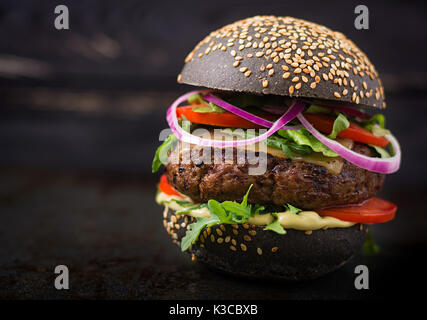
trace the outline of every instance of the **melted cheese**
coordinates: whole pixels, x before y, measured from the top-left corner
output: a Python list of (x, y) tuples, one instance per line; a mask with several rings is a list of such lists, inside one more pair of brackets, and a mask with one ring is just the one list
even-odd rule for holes
[[(331, 217), (322, 217), (313, 211), (302, 211), (297, 214), (287, 211), (277, 213), (279, 223), (286, 229), (291, 229), (307, 231), (328, 228), (345, 228), (353, 226), (355, 223), (344, 221)], [(175, 211), (184, 210), (185, 208), (173, 200), (183, 200), (176, 197), (167, 195), (161, 192), (159, 192), (156, 197), (156, 202)], [(246, 223), (262, 226), (267, 225), (274, 221), (274, 217), (270, 214), (256, 214), (246, 222)], [(206, 208), (202, 208), (193, 210), (185, 214), (195, 217), (209, 217), (211, 212)]]

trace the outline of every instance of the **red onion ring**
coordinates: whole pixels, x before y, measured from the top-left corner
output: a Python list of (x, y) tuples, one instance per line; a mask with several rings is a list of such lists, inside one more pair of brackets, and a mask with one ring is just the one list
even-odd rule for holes
[[(250, 113), (230, 104), (215, 96), (209, 93), (202, 98), (205, 100), (211, 102), (228, 111), (242, 118), (259, 125), (263, 126), (267, 128), (271, 128), (274, 122), (269, 121), (257, 116)], [(289, 130), (296, 130), (301, 129), (301, 126), (284, 126), (280, 129)], [(283, 115), (283, 111), (278, 114)]]
[(393, 135), (389, 134), (385, 136), (390, 142), (395, 153), (393, 157), (385, 159), (368, 157), (357, 153), (345, 147), (339, 143), (324, 136), (311, 125), (301, 113), (297, 115), (297, 117), (304, 127), (315, 137), (324, 144), (343, 158), (355, 165), (369, 171), (385, 174), (390, 174), (395, 172), (399, 169), (401, 160), (401, 150), (398, 142)]
[(171, 129), (178, 139), (187, 143), (213, 147), (233, 147), (252, 144), (259, 142), (266, 139), (280, 129), (287, 123), (295, 118), (299, 114), (300, 114), (306, 106), (301, 102), (296, 102), (277, 120), (273, 123), (268, 131), (261, 135), (250, 139), (242, 140), (225, 141), (219, 140), (205, 139), (188, 133), (179, 126), (176, 111), (177, 107), (189, 97), (193, 94), (203, 92), (201, 91), (193, 91), (179, 97), (170, 107), (167, 112), (167, 121)]

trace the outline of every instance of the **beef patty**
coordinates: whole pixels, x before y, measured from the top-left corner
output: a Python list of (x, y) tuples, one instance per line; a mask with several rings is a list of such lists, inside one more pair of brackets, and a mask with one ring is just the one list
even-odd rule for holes
[[(356, 204), (374, 196), (381, 188), (384, 182), (385, 175), (367, 171), (344, 160), (344, 164), (340, 174), (332, 174), (325, 167), (308, 163), (303, 161), (294, 161), (290, 159), (275, 157), (269, 154), (267, 158), (267, 171), (261, 175), (248, 175), (249, 162), (239, 161), (234, 150), (233, 161), (224, 161), (219, 164), (206, 164), (199, 160), (182, 163), (168, 163), (165, 167), (169, 183), (182, 193), (189, 196), (197, 201), (206, 202), (211, 199), (222, 201), (228, 200), (240, 202), (252, 183), (253, 185), (247, 202), (255, 204), (267, 204), (278, 205), (291, 204), (302, 209), (314, 209), (349, 204)], [(367, 146), (355, 143), (352, 149), (361, 154), (370, 155), (371, 151)], [(202, 148), (195, 145), (193, 148)], [(182, 159), (183, 153), (178, 156)]]

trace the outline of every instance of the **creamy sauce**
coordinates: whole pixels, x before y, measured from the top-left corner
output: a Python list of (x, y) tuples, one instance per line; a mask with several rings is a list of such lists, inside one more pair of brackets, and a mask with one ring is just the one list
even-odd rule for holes
[[(277, 213), (279, 223), (286, 229), (292, 229), (308, 231), (309, 230), (316, 230), (326, 228), (345, 228), (353, 226), (355, 223), (344, 221), (331, 217), (322, 217), (313, 211), (302, 211), (297, 214), (287, 211)], [(159, 192), (156, 197), (156, 203), (166, 206), (176, 211), (187, 209), (172, 200), (179, 200), (183, 201), (183, 199), (175, 196), (171, 196), (167, 195), (162, 192)], [(264, 214), (260, 215), (258, 214), (249, 219), (247, 223), (261, 226), (269, 224), (274, 221), (274, 217), (270, 214)], [(202, 208), (193, 210), (185, 214), (195, 217), (209, 217), (210, 215), (208, 208)]]

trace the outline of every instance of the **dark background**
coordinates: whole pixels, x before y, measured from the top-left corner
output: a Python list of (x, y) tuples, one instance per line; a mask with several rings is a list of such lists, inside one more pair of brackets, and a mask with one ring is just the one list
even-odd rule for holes
[[(413, 286), (421, 286), (425, 278), (422, 256), (427, 244), (425, 209), (427, 186), (426, 162), (427, 66), (425, 58), (427, 34), (426, 5), (422, 2), (364, 1), (370, 11), (370, 30), (357, 31), (354, 27), (354, 9), (358, 1), (195, 1), (191, 2), (173, 1), (2, 1), (0, 6), (0, 299), (80, 298), (207, 299), (362, 299), (402, 298), (411, 296)], [(312, 282), (299, 284), (261, 283), (220, 276), (189, 261), (170, 240), (162, 225), (161, 208), (154, 203), (155, 185), (160, 174), (151, 175), (151, 161), (158, 143), (158, 133), (166, 126), (165, 111), (174, 99), (189, 88), (175, 82), (188, 51), (209, 32), (233, 21), (257, 14), (288, 15), (313, 21), (343, 32), (368, 54), (381, 76), (385, 87), (387, 106), (387, 125), (399, 139), (403, 154), (401, 171), (388, 177), (380, 196), (395, 202), (399, 208), (395, 221), (374, 227), (374, 233), (382, 251), (377, 256), (358, 256), (336, 274)], [(359, 291), (354, 289), (354, 266), (365, 263), (370, 269), (371, 290)], [(70, 270), (70, 291), (54, 290), (54, 266), (66, 264)], [(59, 31), (54, 28), (54, 7), (65, 3), (70, 11), (70, 30)]]

